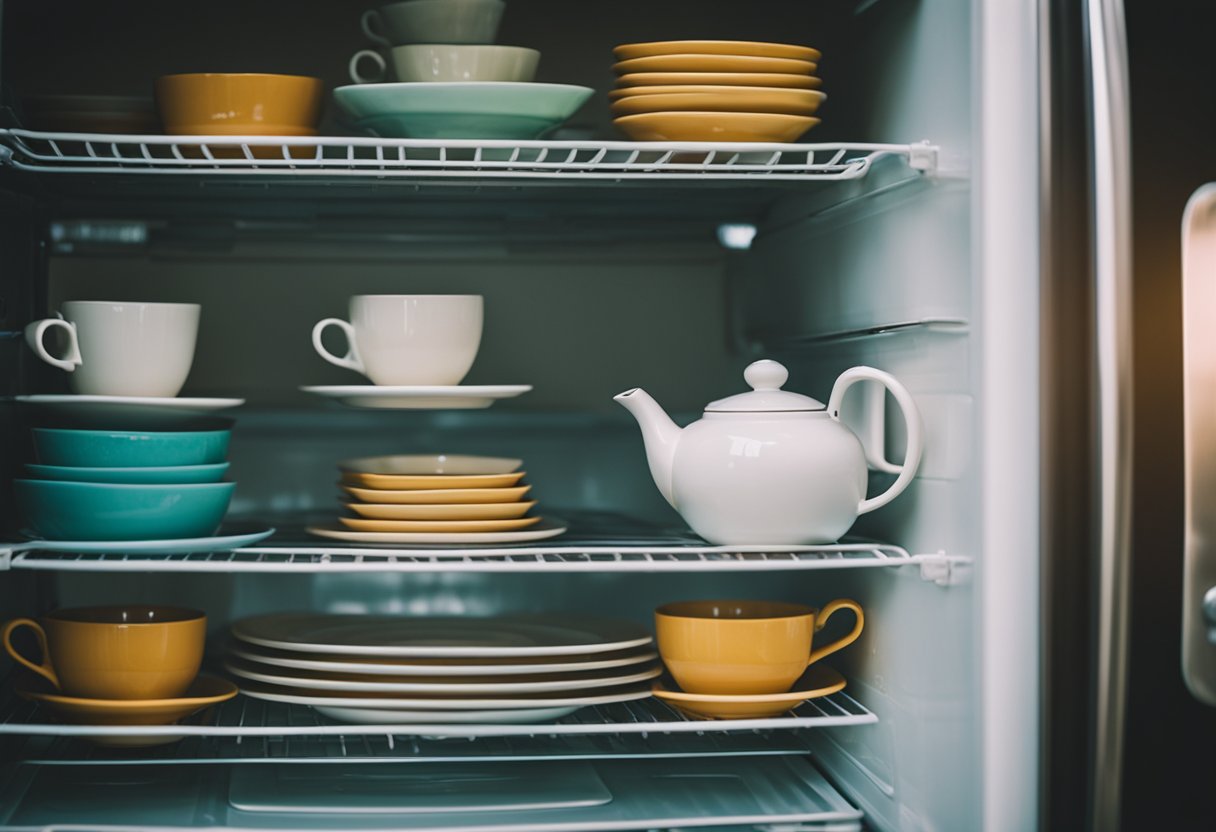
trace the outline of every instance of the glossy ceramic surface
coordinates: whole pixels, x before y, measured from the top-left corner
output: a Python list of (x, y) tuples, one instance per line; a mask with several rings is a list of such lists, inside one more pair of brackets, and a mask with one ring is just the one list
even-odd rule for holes
[(296, 652), (403, 658), (500, 658), (558, 656), (580, 656), (640, 647), (654, 641), (645, 629), (627, 620), (555, 615), (520, 615), (485, 617), (438, 617), (304, 613), (278, 613), (237, 620), (230, 629), (236, 638), (254, 645)]
[(366, 532), (340, 528), (313, 526), (306, 529), (308, 533), (319, 537), (353, 543), (373, 545), (394, 545), (407, 544), (430, 545), (464, 545), (519, 544), (540, 541), (560, 536), (567, 531), (567, 527), (549, 518), (541, 521), (531, 528), (517, 531), (483, 532)]
[(391, 68), (396, 80), (402, 82), (532, 82), (541, 56), (538, 51), (523, 47), (495, 45), (412, 44), (391, 48), (388, 62), (375, 50), (363, 50), (352, 57), (348, 68), (354, 83), (371, 83), (383, 81)]
[(229, 462), (210, 465), (155, 467), (124, 467), (100, 468), (57, 466), (36, 464), (28, 464), (24, 467), (32, 477), (51, 480), (121, 484), (183, 484), (220, 482), (229, 467)]
[(537, 525), (542, 522), (542, 517), (527, 517), (512, 519), (486, 520), (388, 520), (340, 517), (339, 521), (343, 526), (357, 531), (383, 533), (447, 533), (460, 534), (505, 532), (521, 530)]
[(183, 135), (312, 135), (320, 118), (323, 84), (320, 79), (310, 77), (251, 73), (247, 74), (199, 73), (163, 76), (154, 82), (157, 105), (167, 133)]
[(286, 687), (338, 693), (372, 693), (468, 696), (509, 695), (579, 691), (583, 692), (641, 682), (656, 678), (662, 671), (659, 667), (633, 668), (615, 673), (584, 673), (559, 675), (507, 676), (490, 679), (479, 677), (458, 678), (441, 676), (404, 679), (363, 675), (312, 673), (303, 671), (290, 671), (239, 661), (225, 662), (225, 670), (241, 678)]
[[(194, 681), (202, 659), (207, 619), (201, 611), (157, 606), (133, 605), (122, 607), (95, 607), (58, 610), (37, 621), (22, 618), (8, 622), (0, 635), (6, 651), (16, 661), (49, 681), (56, 689), (67, 696), (107, 700), (139, 700), (162, 699), (182, 695)], [(33, 629), (43, 654), (37, 663), (17, 652), (11, 642), (12, 633), (23, 628)]]
[(818, 118), (769, 113), (751, 113), (686, 111), (682, 112), (655, 112), (623, 116), (614, 119), (614, 124), (634, 141), (723, 142), (794, 142), (820, 122)]
[(360, 21), (364, 34), (375, 43), (385, 46), (394, 46), (413, 43), (436, 44), (489, 44), (494, 42), (505, 6), (504, 0), (409, 0), (388, 5), (366, 12)]
[(652, 691), (654, 696), (693, 716), (711, 719), (752, 719), (779, 717), (806, 701), (838, 692), (845, 688), (846, 680), (835, 670), (824, 665), (814, 665), (794, 685), (792, 690), (784, 693), (751, 695), (718, 695), (689, 693), (667, 687), (661, 681), (654, 684)]
[(613, 65), (613, 69), (618, 75), (653, 72), (689, 72), (704, 73), (727, 72), (778, 73), (810, 75), (816, 70), (817, 64), (807, 61), (779, 58), (718, 54), (670, 54), (624, 60)]
[(18, 544), (17, 548), (44, 551), (72, 552), (80, 554), (121, 552), (140, 555), (163, 554), (185, 554), (209, 552), (222, 552), (252, 546), (272, 536), (276, 530), (272, 527), (244, 533), (226, 533), (222, 526), (217, 534), (195, 538), (183, 538), (156, 540), (99, 541), (95, 540), (63, 541), (40, 540), (32, 543)]
[[(636, 417), (642, 430), (650, 470), (661, 493), (699, 535), (712, 542), (727, 545), (790, 545), (831, 543), (847, 532), (858, 516), (881, 507), (902, 493), (915, 475), (923, 450), (923, 432), (917, 406), (908, 391), (891, 375), (869, 367), (853, 367), (836, 378), (828, 405), (782, 388), (789, 376), (785, 368), (775, 361), (765, 360), (750, 364), (743, 375), (753, 390), (708, 404), (703, 418), (680, 430), (655, 401), (638, 388), (614, 397)], [(903, 414), (906, 427), (906, 451), (901, 466), (884, 461), (882, 447), (871, 449), (883, 471), (899, 475), (892, 484), (876, 496), (867, 499), (867, 454), (860, 441), (839, 419), (845, 392), (861, 381), (880, 383), (891, 393)]]
[(532, 489), (530, 485), (507, 488), (452, 489), (426, 490), (392, 491), (367, 489), (338, 483), (343, 490), (363, 503), (375, 504), (410, 505), (517, 503)]
[(397, 455), (366, 457), (341, 461), (337, 466), (344, 472), (384, 475), (414, 476), (441, 475), (474, 475), (505, 474), (517, 471), (522, 464), (520, 459), (454, 454), (433, 455)]
[(501, 82), (497, 83), (400, 83), (345, 86), (334, 90), (335, 100), (357, 126), (379, 136), (405, 138), (528, 139), (537, 138), (569, 119), (593, 93), (592, 88), (562, 84)]
[[(201, 307), (195, 304), (94, 301), (69, 301), (62, 304), (60, 317), (31, 322), (25, 329), (26, 342), (43, 361), (70, 373), (69, 382), (75, 392), (87, 395), (154, 397), (174, 397), (181, 390), (192, 366)], [(52, 354), (45, 346), (44, 339), (50, 330), (61, 330), (68, 345), (62, 356)]]
[(165, 485), (112, 484), (20, 479), (13, 482), (17, 507), (25, 522), (36, 534), (49, 540), (90, 540), (97, 541), (156, 540), (203, 537), (214, 533), (224, 518), (236, 483), (217, 483)]
[(536, 501), (514, 503), (409, 505), (345, 503), (346, 507), (361, 517), (374, 520), (413, 521), (426, 521), (466, 521), (508, 520), (522, 517), (535, 505)]
[(711, 85), (816, 89), (821, 86), (822, 81), (819, 77), (797, 74), (779, 73), (731, 72), (637, 72), (622, 76), (617, 79), (617, 86), (621, 88), (629, 88), (637, 86), (660, 86)]
[[(162, 725), (174, 723), (209, 706), (231, 699), (238, 694), (237, 686), (228, 680), (202, 674), (193, 681), (179, 697), (143, 700), (113, 700), (66, 696), (19, 689), (18, 695), (45, 706), (65, 721), (80, 724), (117, 725)], [(130, 745), (133, 743), (113, 742), (112, 738), (94, 737), (93, 741), (103, 744)], [(149, 744), (157, 744), (166, 738), (149, 738)]]
[(515, 676), (574, 672), (579, 673), (644, 664), (658, 658), (658, 653), (646, 647), (583, 656), (526, 658), (475, 659), (400, 659), (300, 653), (255, 646), (236, 641), (227, 648), (228, 655), (270, 666), (334, 674), (346, 673), (364, 676), (424, 677), (437, 675), (482, 677)]
[[(484, 301), (481, 295), (356, 295), (349, 300), (349, 321), (336, 318), (323, 319), (313, 327), (312, 340), (315, 351), (329, 363), (364, 375), (377, 385), (458, 385), (472, 366), (480, 344), (484, 314)], [(322, 340), (323, 331), (332, 326), (343, 331), (347, 345), (345, 355), (335, 355), (328, 350)]]
[(133, 432), (35, 428), (32, 432), (36, 455), (40, 463), (59, 466), (100, 468), (167, 467), (217, 464), (224, 462), (231, 431)]
[(816, 112), (826, 95), (817, 91), (774, 88), (719, 87), (713, 92), (685, 92), (643, 95), (629, 95), (621, 97), (610, 105), (611, 112), (616, 116), (647, 113), (681, 111), (696, 111), (770, 113), (809, 116)]
[(378, 490), (427, 490), (450, 489), (479, 489), (513, 487), (525, 476), (526, 472), (518, 471), (512, 473), (498, 474), (460, 475), (388, 475), (365, 473), (346, 472), (342, 474), (342, 482), (353, 486)]
[(721, 40), (679, 40), (625, 44), (613, 47), (614, 56), (619, 60), (668, 55), (688, 54), (711, 55), (739, 55), (789, 59), (813, 62), (819, 61), (821, 57), (820, 51), (810, 47), (790, 44), (747, 41)]
[[(787, 692), (811, 664), (857, 640), (864, 626), (864, 614), (856, 602), (840, 599), (825, 605), (822, 610), (780, 602), (754, 601), (689, 601), (663, 605), (655, 611), (655, 627), (660, 656), (682, 690), (690, 693), (707, 694), (753, 695)], [(813, 637), (840, 608), (853, 611), (857, 623), (848, 635), (812, 650)]]
[(302, 391), (332, 399), (352, 407), (383, 409), (482, 409), (490, 406), (500, 399), (513, 398), (532, 390), (532, 385), (475, 385), (419, 386), (329, 385), (300, 387)]

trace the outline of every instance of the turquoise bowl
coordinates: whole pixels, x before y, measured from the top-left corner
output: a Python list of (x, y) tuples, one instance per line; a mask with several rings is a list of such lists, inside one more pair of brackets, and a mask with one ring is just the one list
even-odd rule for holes
[(114, 541), (157, 540), (205, 537), (214, 534), (226, 514), (236, 483), (220, 483), (160, 485), (111, 484), (19, 479), (13, 482), (17, 506), (29, 529), (47, 540)]
[(28, 474), (39, 479), (65, 481), (119, 484), (183, 484), (220, 482), (229, 467), (229, 463), (205, 465), (158, 467), (115, 467), (99, 468), (58, 466), (27, 463), (25, 467)]
[(36, 428), (32, 430), (37, 460), (44, 465), (76, 467), (111, 468), (190, 466), (222, 463), (226, 456), (231, 431), (149, 432), (102, 431)]

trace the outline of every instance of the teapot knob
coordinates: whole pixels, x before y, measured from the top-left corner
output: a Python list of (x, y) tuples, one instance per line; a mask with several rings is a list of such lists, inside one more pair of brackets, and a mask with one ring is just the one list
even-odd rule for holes
[(755, 390), (776, 390), (781, 388), (788, 379), (788, 371), (783, 365), (776, 361), (767, 359), (763, 359), (750, 364), (744, 371), (745, 381)]

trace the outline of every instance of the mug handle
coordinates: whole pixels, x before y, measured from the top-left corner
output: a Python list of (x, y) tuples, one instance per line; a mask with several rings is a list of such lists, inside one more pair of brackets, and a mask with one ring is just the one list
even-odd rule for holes
[(852, 631), (836, 641), (812, 651), (809, 656), (807, 662), (808, 666), (828, 655), (845, 647), (857, 640), (864, 628), (864, 614), (862, 608), (857, 602), (846, 599), (836, 599), (825, 605), (816, 616), (814, 632), (818, 633), (826, 624), (832, 614), (842, 609), (847, 609), (853, 611), (857, 620)]
[[(6, 652), (17, 662), (45, 678), (58, 690), (61, 690), (61, 685), (51, 663), (45, 630), (35, 621), (27, 618), (19, 618), (7, 622), (0, 633), (0, 639)], [(24, 626), (34, 630), (42, 655), (42, 664), (35, 664), (20, 654), (13, 645), (11, 639), (12, 633)]]
[[(374, 50), (366, 49), (358, 52), (353, 55), (348, 65), (348, 70), (353, 83), (360, 84), (376, 83), (384, 80), (387, 72), (387, 64), (384, 58)], [(358, 64), (364, 57), (371, 60), (379, 67), (375, 77), (359, 75)]]
[[(25, 329), (25, 337), (28, 344), (42, 360), (65, 371), (72, 372), (83, 363), (81, 356), (76, 328), (75, 324), (58, 317), (40, 320), (29, 324)], [(67, 333), (69, 341), (66, 357), (58, 358), (50, 354), (43, 343), (43, 337), (46, 331), (53, 328), (63, 328)]]
[[(366, 376), (366, 371), (357, 351), (354, 327), (345, 320), (334, 318), (328, 318), (320, 321), (315, 325), (312, 334), (312, 340), (314, 348), (321, 357), (330, 363), (346, 369), (351, 369)], [(331, 325), (339, 327), (345, 333), (348, 343), (348, 351), (345, 356), (339, 357), (329, 352), (322, 343), (322, 335), (324, 330)]]
[[(393, 45), (379, 30), (383, 30), (384, 26), (377, 10), (372, 9), (365, 12), (360, 19), (360, 26), (365, 36), (374, 43), (390, 47)], [(373, 21), (375, 21), (375, 27), (371, 26)]]

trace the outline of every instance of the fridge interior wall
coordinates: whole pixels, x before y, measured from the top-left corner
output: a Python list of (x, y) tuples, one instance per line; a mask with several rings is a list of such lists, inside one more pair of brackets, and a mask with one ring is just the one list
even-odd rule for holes
[[(204, 310), (196, 363), (185, 393), (245, 396), (231, 450), (236, 512), (265, 519), (335, 511), (333, 463), (342, 458), (377, 453), (468, 452), (522, 457), (543, 507), (616, 511), (670, 526), (680, 521), (651, 483), (637, 428), (610, 396), (641, 385), (685, 423), (709, 400), (740, 391), (745, 363), (763, 355), (778, 358), (792, 369), (789, 387), (826, 401), (836, 374), (857, 363), (889, 370), (913, 392), (928, 429), (925, 456), (917, 481), (901, 499), (861, 521), (854, 532), (898, 543), (914, 553), (975, 554), (979, 552), (975, 304), (969, 238), (974, 198), (965, 176), (924, 179), (881, 167), (869, 180), (805, 194), (793, 190), (760, 215), (724, 216), (759, 226), (750, 251), (725, 250), (706, 222), (631, 222), (627, 207), (646, 213), (646, 191), (591, 222), (526, 208), (493, 215), (512, 195), (485, 194), (494, 208), (485, 216), (476, 195), (454, 201), (435, 191), (378, 193), (374, 215), (356, 205), (236, 203), (247, 223), (166, 221), (131, 203), (106, 207), (107, 218), (149, 224), (146, 245), (52, 258), (45, 312), (64, 299), (94, 297), (201, 302)], [(660, 601), (728, 595), (780, 598), (817, 605), (843, 595), (867, 607), (866, 633), (836, 661), (879, 723), (815, 732), (816, 759), (880, 828), (978, 828), (980, 742), (973, 593), (967, 584), (942, 588), (906, 568), (767, 575), (247, 575), (69, 574), (43, 582), (39, 607), (143, 599), (207, 609), (216, 645), (227, 620), (281, 608), (484, 614), (507, 610), (582, 610), (647, 619)], [(575, 129), (602, 129), (611, 43), (652, 38), (723, 35), (822, 44), (829, 103), (811, 140), (910, 141), (926, 138), (941, 146), (948, 164), (963, 169), (971, 148), (971, 11), (967, 2), (828, 4), (819, 23), (804, 2), (623, 4), (599, 8), (536, 0), (511, 4), (499, 42), (535, 45), (545, 56), (540, 79), (592, 84), (600, 90)], [(462, 413), (371, 413), (320, 406), (295, 389), (302, 384), (354, 383), (354, 377), (322, 362), (308, 344), (312, 322), (342, 314), (352, 293), (475, 292), (486, 296), (486, 336), (468, 383), (530, 383), (535, 392), (485, 411)], [(253, 23), (223, 39), (205, 35), (223, 15), (202, 14), (188, 43), (145, 36), (167, 26), (168, 4), (138, 4), (133, 33), (116, 32), (115, 50), (134, 57), (80, 77), (97, 92), (121, 91), (164, 70), (207, 66), (216, 45), (259, 69), (314, 72), (336, 83), (346, 56), (360, 45), (354, 28), (319, 23), (316, 14), (353, 19), (357, 9), (297, 1), (312, 17), (245, 4), (241, 11), (284, 44), (326, 31), (327, 46), (291, 54), (264, 50)], [(35, 57), (53, 30), (55, 50), (37, 59), (76, 66), (96, 49), (78, 39), (77, 28), (45, 27), (37, 38), (14, 35), (51, 14), (42, 4), (13, 3), (6, 21), (6, 83), (51, 93), (50, 75), (34, 72)], [(903, 431), (897, 409), (887, 408), (886, 456), (901, 460)], [(38, 390), (64, 385), (53, 372), (36, 367)], [(859, 414), (876, 402), (854, 389), (846, 406)], [(96, 4), (73, 4), (73, 15), (101, 14)], [(94, 223), (93, 214), (55, 218)], [(874, 475), (871, 494), (891, 482)]]

